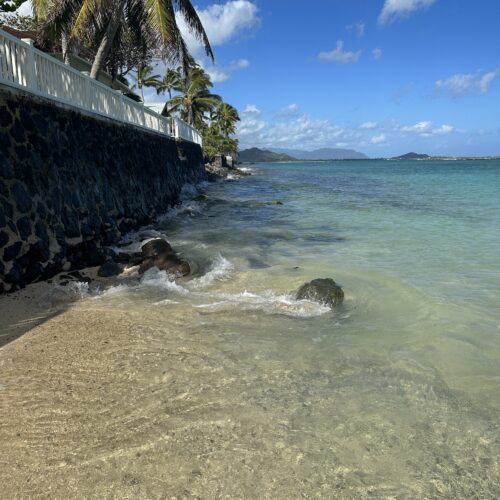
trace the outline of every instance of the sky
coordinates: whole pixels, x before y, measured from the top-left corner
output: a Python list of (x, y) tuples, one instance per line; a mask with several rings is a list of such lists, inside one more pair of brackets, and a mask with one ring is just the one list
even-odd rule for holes
[(325, 147), (352, 148), (372, 156), (394, 155), (414, 151), (437, 155), (500, 155), (500, 0), (308, 0), (234, 0), (217, 2), (200, 0), (194, 2), (214, 47), (217, 65), (212, 66), (203, 58), (201, 49), (190, 41), (196, 56), (210, 72), (215, 82), (214, 91), (239, 109), (242, 120), (237, 129), (241, 147), (275, 147), (305, 149)]
[[(437, 155), (500, 155), (500, 0), (310, 0), (306, 2), (295, 0), (193, 0), (194, 4), (202, 20), (215, 53), (215, 65), (211, 64), (180, 18), (180, 23), (194, 57), (210, 74), (214, 82), (213, 90), (238, 109), (241, 117), (237, 135), (242, 149), (249, 147), (311, 149), (330, 147), (355, 149), (373, 157), (397, 155), (412, 151)], [(151, 91), (147, 96), (150, 100), (159, 101)]]

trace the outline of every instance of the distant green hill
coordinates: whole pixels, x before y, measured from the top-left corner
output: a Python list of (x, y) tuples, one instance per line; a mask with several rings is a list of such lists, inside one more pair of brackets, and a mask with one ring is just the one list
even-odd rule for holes
[(289, 155), (300, 160), (314, 161), (323, 160), (335, 160), (358, 159), (368, 159), (367, 155), (351, 149), (327, 148), (323, 148), (310, 151), (294, 149), (270, 148), (272, 152), (288, 154)]
[(242, 162), (267, 162), (290, 161), (297, 161), (297, 159), (283, 153), (277, 153), (257, 148), (250, 148), (239, 152), (239, 160)]
[(421, 159), (427, 159), (431, 158), (429, 155), (425, 154), (420, 154), (412, 152), (406, 154), (392, 158), (390, 159), (401, 160)]

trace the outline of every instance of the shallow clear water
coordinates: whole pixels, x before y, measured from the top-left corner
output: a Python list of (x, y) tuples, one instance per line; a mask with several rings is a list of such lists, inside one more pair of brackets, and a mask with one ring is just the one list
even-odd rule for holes
[[(144, 301), (156, 303), (159, 316), (181, 311), (206, 332), (215, 333), (221, 349), (231, 351), (236, 360), (243, 349), (248, 357), (265, 356), (298, 378), (299, 394), (288, 395), (286, 386), (276, 395), (276, 406), (291, 398), (295, 404), (321, 403), (322, 408), (295, 410), (295, 425), (300, 432), (321, 428), (328, 440), (334, 439), (338, 426), (353, 425), (352, 431), (342, 430), (362, 447), (374, 440), (379, 447), (395, 433), (395, 463), (419, 455), (424, 462), (438, 457), (441, 439), (455, 441), (450, 447), (463, 459), (479, 451), (483, 439), (494, 441), (493, 427), (500, 404), (500, 162), (357, 162), (263, 165), (253, 166), (254, 175), (237, 182), (209, 186), (207, 201), (186, 203), (176, 216), (165, 219), (159, 228), (184, 255), (198, 266), (199, 277), (170, 287), (158, 273), (147, 277), (139, 289), (122, 291), (108, 300)], [(332, 277), (343, 286), (347, 297), (343, 308), (333, 313), (312, 303), (296, 303), (289, 294), (305, 281), (318, 277)], [(476, 444), (461, 443), (463, 433), (472, 433)], [(402, 444), (427, 431), (431, 434), (407, 445)], [(350, 459), (359, 465), (362, 458), (358, 449)]]
[[(105, 353), (110, 377), (120, 371), (127, 380), (110, 381), (100, 398), (112, 393), (129, 395), (100, 413), (91, 405), (87, 409), (97, 426), (105, 425), (112, 444), (89, 449), (84, 439), (77, 440), (75, 454), (87, 457), (86, 466), (98, 457), (103, 476), (117, 471), (137, 481), (120, 491), (154, 497), (165, 491), (179, 496), (266, 498), (356, 498), (373, 495), (378, 498), (494, 498), (499, 497), (500, 319), (500, 162), (484, 161), (425, 162), (353, 161), (325, 163), (251, 165), (253, 175), (237, 181), (206, 186), (207, 200), (187, 201), (150, 229), (129, 236), (130, 250), (146, 238), (163, 235), (193, 264), (194, 276), (171, 282), (165, 274), (152, 270), (140, 279), (133, 277), (103, 293), (86, 299), (75, 309), (92, 318), (93, 331), (111, 330), (115, 345), (88, 361), (95, 373), (95, 360)], [(293, 294), (303, 282), (319, 277), (332, 277), (345, 289), (345, 305), (335, 312), (312, 302), (294, 300)], [(116, 418), (126, 418), (126, 431), (112, 425)], [(98, 485), (95, 475), (89, 485)]]

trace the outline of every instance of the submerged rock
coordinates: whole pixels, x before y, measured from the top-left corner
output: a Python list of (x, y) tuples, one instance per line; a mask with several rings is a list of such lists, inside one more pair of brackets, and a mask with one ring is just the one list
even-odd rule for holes
[(341, 287), (335, 283), (334, 279), (328, 278), (320, 278), (312, 280), (312, 281), (301, 286), (297, 293), (296, 298), (298, 300), (311, 300), (333, 307), (340, 305), (343, 301), (344, 297), (344, 293)]
[(98, 270), (98, 276), (103, 277), (110, 277), (119, 275), (122, 271), (120, 265), (115, 262), (111, 260), (107, 260)]
[(168, 252), (173, 252), (173, 248), (171, 246), (165, 239), (158, 238), (148, 242), (141, 247), (142, 254), (144, 258), (156, 257), (161, 254)]
[(152, 267), (156, 267), (160, 270), (164, 270), (171, 274), (179, 276), (184, 276), (190, 274), (191, 270), (188, 262), (180, 258), (168, 242), (162, 239), (155, 239), (143, 245), (141, 249), (144, 259), (139, 268), (139, 274), (142, 274)]
[(134, 253), (119, 252), (116, 259), (115, 259), (118, 263), (125, 264), (130, 267), (135, 266), (141, 263), (144, 259), (142, 252), (132, 252)]
[(194, 198), (194, 201), (206, 201), (210, 198), (205, 194), (200, 194)]

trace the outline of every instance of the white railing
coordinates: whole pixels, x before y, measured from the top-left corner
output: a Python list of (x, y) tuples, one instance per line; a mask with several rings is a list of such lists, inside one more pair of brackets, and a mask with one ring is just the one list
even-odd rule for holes
[(32, 44), (20, 40), (0, 29), (0, 83), (27, 90), (31, 92), (93, 113), (160, 133), (202, 145), (202, 138), (197, 130), (178, 118), (165, 117), (130, 99), (118, 92), (48, 55), (34, 48)]
[(182, 138), (188, 141), (197, 143), (201, 145), (201, 137), (197, 129), (180, 119), (172, 116), (172, 135), (177, 138)]

